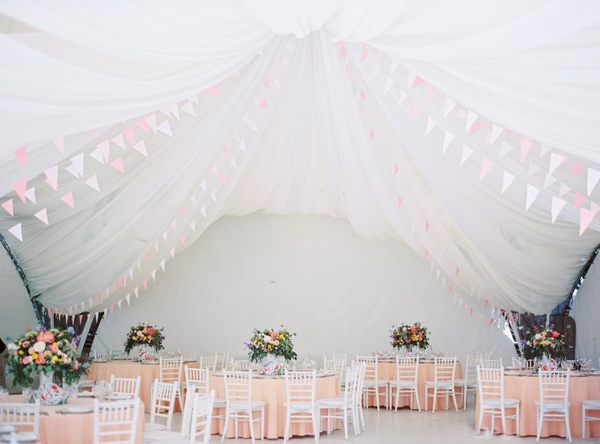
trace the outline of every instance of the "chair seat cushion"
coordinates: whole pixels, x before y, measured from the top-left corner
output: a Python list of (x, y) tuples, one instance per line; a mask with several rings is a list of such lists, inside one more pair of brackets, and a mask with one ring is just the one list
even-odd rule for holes
[(162, 431), (166, 430), (166, 425), (157, 423), (146, 423), (144, 427), (144, 430), (147, 431)]

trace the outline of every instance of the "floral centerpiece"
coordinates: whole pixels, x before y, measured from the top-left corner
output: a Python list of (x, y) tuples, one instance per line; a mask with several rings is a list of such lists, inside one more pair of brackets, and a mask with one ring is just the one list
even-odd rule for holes
[(390, 337), (392, 338), (391, 345), (395, 348), (399, 349), (404, 348), (408, 350), (414, 347), (418, 347), (420, 349), (426, 349), (429, 345), (428, 331), (427, 328), (422, 326), (420, 322), (418, 322), (411, 325), (402, 325), (397, 327), (393, 326)]
[(528, 338), (521, 340), (522, 349), (521, 350), (522, 356), (526, 359), (542, 358), (546, 356), (549, 358), (556, 358), (565, 359), (567, 354), (566, 336), (550, 327), (540, 330), (538, 329), (528, 332)]
[(55, 329), (47, 329), (40, 325), (37, 331), (30, 331), (17, 340), (8, 344), (9, 353), (8, 370), (13, 376), (13, 386), (19, 385), (26, 388), (33, 383), (32, 375), (39, 374), (52, 375), (55, 383), (71, 385), (76, 382), (87, 373), (87, 366), (80, 361), (80, 353), (76, 350), (80, 340), (80, 336), (75, 336), (75, 331), (72, 326), (65, 330)]
[(259, 362), (266, 358), (269, 354), (277, 357), (281, 357), (287, 361), (291, 361), (297, 359), (297, 354), (293, 350), (292, 336), (297, 334), (288, 332), (282, 325), (280, 330), (267, 329), (263, 330), (254, 329), (253, 334), (250, 341), (244, 345), (248, 350), (248, 357), (251, 362)]
[(133, 348), (137, 346), (147, 346), (153, 349), (157, 352), (164, 349), (163, 342), (165, 338), (163, 332), (164, 328), (159, 329), (154, 326), (147, 324), (139, 324), (135, 326), (132, 326), (127, 334), (127, 338), (124, 344), (124, 351), (129, 355)]

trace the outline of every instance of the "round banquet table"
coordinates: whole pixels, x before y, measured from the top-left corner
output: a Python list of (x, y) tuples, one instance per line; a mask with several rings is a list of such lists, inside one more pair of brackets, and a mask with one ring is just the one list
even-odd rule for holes
[[(417, 380), (419, 399), (422, 410), (425, 410), (426, 400), (425, 381), (434, 381), (435, 373), (435, 365), (433, 361), (420, 361), (418, 371)], [(396, 377), (396, 365), (395, 360), (390, 362), (378, 361), (378, 377), (380, 381), (393, 381)], [(398, 407), (410, 407), (410, 398), (407, 394), (399, 397)], [(436, 411), (446, 409), (446, 404), (445, 397), (439, 396), (437, 402)], [(457, 360), (455, 379), (462, 378), (462, 364)], [(458, 388), (456, 395), (457, 405), (462, 407), (462, 394)], [(380, 406), (387, 407), (388, 402), (382, 394), (380, 397)], [(374, 397), (369, 397), (369, 407), (376, 405)], [(395, 407), (395, 394), (391, 403), (391, 407)], [(416, 401), (413, 401), (413, 409), (418, 409)], [(450, 408), (454, 407), (451, 399), (449, 403)], [(428, 410), (432, 410), (432, 405), (430, 405)]]
[[(505, 374), (504, 382), (506, 398), (520, 399), (519, 436), (537, 436), (537, 425), (535, 401), (539, 399), (539, 375), (533, 375), (530, 370), (521, 372), (509, 372), (514, 374)], [(572, 372), (569, 384), (569, 400), (571, 404), (569, 411), (570, 430), (573, 438), (581, 438), (582, 415), (581, 417), (582, 400), (600, 399), (600, 373), (588, 373)], [(540, 437), (558, 436), (565, 437), (565, 422), (554, 422), (544, 421)], [(600, 437), (600, 421), (588, 422), (588, 436)], [(514, 420), (507, 420), (507, 434), (515, 434), (516, 424)], [(482, 429), (491, 429), (490, 417), (484, 417)], [(475, 419), (475, 428), (477, 428), (479, 417), (479, 408), (476, 404)], [(502, 431), (501, 421), (497, 418), (495, 426), (496, 430)]]
[[(285, 378), (281, 376), (264, 376), (253, 376), (252, 383), (252, 399), (256, 401), (265, 401), (265, 438), (270, 439), (282, 438), (285, 433), (285, 409), (286, 393)], [(336, 397), (338, 393), (338, 384), (336, 375), (318, 375), (316, 379), (316, 399)], [(216, 392), (216, 397), (226, 399), (223, 374), (216, 372), (210, 376), (210, 388)], [(291, 423), (292, 436), (314, 435), (312, 424), (305, 423)], [(247, 421), (239, 423), (238, 437), (250, 438), (250, 432)], [(220, 433), (224, 425), (224, 419), (214, 422), (213, 433)], [(235, 437), (234, 426), (234, 421), (230, 421), (227, 438)], [(259, 436), (259, 427), (255, 426), (255, 437)], [(326, 419), (322, 423), (322, 431), (326, 426)], [(219, 413), (224, 414), (223, 408)]]
[[(93, 444), (94, 416), (92, 410), (88, 413), (74, 413), (60, 414), (62, 410), (72, 407), (81, 408), (89, 408), (93, 410), (93, 406), (94, 398), (69, 398), (67, 405), (54, 406), (42, 405), (40, 409), (40, 426), (39, 430), (40, 442), (44, 444)], [(137, 422), (136, 439), (136, 444), (142, 444), (145, 419), (144, 411), (144, 406), (141, 404)], [(24, 403), (26, 398), (22, 395), (11, 395), (8, 402)]]
[[(108, 362), (92, 362), (88, 378), (96, 381), (101, 380), (110, 382), (112, 373), (115, 377), (134, 378), (141, 375), (140, 397), (145, 406), (146, 413), (150, 412), (151, 401), (150, 388), (155, 379), (160, 379), (160, 367), (158, 363), (148, 363), (134, 362), (131, 360), (115, 360)], [(184, 366), (198, 368), (200, 364), (196, 361), (184, 362)], [(175, 411), (181, 411), (178, 398), (175, 403)], [(182, 381), (185, 381), (185, 372), (182, 370)]]

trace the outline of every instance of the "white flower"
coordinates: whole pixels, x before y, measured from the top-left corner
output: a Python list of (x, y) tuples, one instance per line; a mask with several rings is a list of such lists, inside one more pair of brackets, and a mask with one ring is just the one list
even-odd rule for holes
[(40, 342), (36, 342), (33, 346), (33, 349), (38, 353), (40, 353), (44, 351), (46, 347), (46, 345), (44, 342), (38, 341)]
[(538, 332), (535, 336), (535, 339), (538, 340), (542, 339), (542, 335), (539, 333)]
[(10, 351), (14, 351), (18, 349), (19, 347), (15, 344), (11, 342), (11, 343), (8, 344), (7, 347), (9, 350)]

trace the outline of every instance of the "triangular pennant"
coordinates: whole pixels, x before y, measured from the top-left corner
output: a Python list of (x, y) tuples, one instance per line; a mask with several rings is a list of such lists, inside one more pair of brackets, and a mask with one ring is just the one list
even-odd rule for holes
[(30, 200), (31, 202), (35, 204), (36, 202), (36, 196), (35, 187), (30, 187), (32, 188), (27, 189), (25, 193), (26, 199)]
[(492, 127), (490, 139), (490, 145), (494, 143), (504, 130), (503, 128), (495, 124), (492, 124)]
[(45, 182), (52, 188), (56, 191), (57, 189), (58, 191), (58, 166), (54, 166), (44, 171), (46, 178)]
[(44, 208), (33, 215), (47, 225), (49, 225), (49, 223), (47, 213), (47, 209), (45, 208)]
[(241, 139), (238, 147), (241, 151), (246, 152), (246, 147), (245, 140), (243, 139)]
[(23, 146), (18, 149), (14, 151), (14, 153), (17, 158), (21, 163), (26, 170), (28, 166), (27, 161), (27, 146)]
[(574, 206), (577, 208), (581, 206), (587, 199), (587, 198), (579, 193), (576, 193), (574, 202)]
[(589, 226), (592, 221), (594, 217), (594, 213), (591, 211), (581, 207), (580, 212), (580, 228), (579, 235), (581, 236)]
[(556, 169), (563, 163), (567, 160), (567, 158), (563, 156), (556, 153), (552, 153), (550, 157), (549, 171), (552, 175)]
[(434, 87), (428, 84), (426, 88), (426, 92), (425, 96), (426, 100), (429, 100), (435, 96), (438, 92)]
[(14, 212), (13, 199), (9, 199), (1, 204), (2, 208), (3, 208), (12, 216), (14, 216)]
[(475, 121), (471, 127), (469, 134), (472, 135), (474, 134), (483, 128), (483, 126), (479, 121)]
[(169, 121), (164, 121), (163, 123), (159, 125), (157, 129), (161, 132), (167, 135), (172, 137), (171, 127), (170, 126)]
[(597, 170), (590, 168), (588, 168), (587, 185), (587, 193), (589, 197), (590, 195), (597, 184), (600, 178), (600, 172)]
[(61, 200), (71, 207), (74, 208), (74, 201), (73, 197), (72, 192), (69, 192), (67, 193), (61, 197)]
[(123, 134), (127, 140), (128, 140), (131, 145), (135, 145), (136, 141), (135, 128), (136, 127), (132, 126), (123, 131)]
[(503, 193), (509, 188), (513, 181), (514, 181), (515, 177), (514, 175), (506, 171), (504, 171), (503, 176), (503, 184), (501, 194), (505, 194)]
[(540, 170), (540, 167), (536, 164), (532, 162), (530, 162), (528, 169), (527, 177), (529, 178)]
[[(156, 134), (158, 129), (157, 124), (157, 117), (155, 113), (153, 113), (145, 117), (144, 121), (154, 134)], [(166, 114), (169, 118), (170, 117), (170, 113), (168, 110)], [(148, 129), (147, 132), (149, 132)]]
[(389, 74), (386, 79), (385, 85), (384, 88), (384, 94), (386, 94), (393, 85), (394, 83), (393, 79)]
[(117, 302), (119, 310), (121, 310), (122, 300), (120, 300)]
[[(174, 260), (175, 255), (175, 251), (174, 246), (172, 249), (171, 247), (170, 254), (171, 256)], [(163, 270), (164, 272), (164, 269)]]
[(133, 144), (133, 149), (137, 151), (143, 155), (147, 157), (148, 155), (146, 149), (144, 140), (141, 140), (140, 142), (134, 145)]
[(415, 120), (418, 115), (420, 114), (421, 110), (421, 108), (419, 104), (418, 103), (414, 103), (413, 105), (412, 112), (410, 118), (410, 120), (411, 122)]
[(107, 140), (97, 145), (97, 149), (99, 150), (102, 155), (104, 162), (108, 162), (108, 161), (110, 157), (110, 144), (109, 140)]
[(83, 153), (80, 153), (70, 159), (73, 166), (74, 165), (75, 166), (79, 176), (82, 177), (84, 176), (84, 157)]
[(404, 90), (401, 90), (399, 100), (397, 104), (397, 107), (400, 107), (406, 100), (408, 96)]
[(456, 102), (448, 97), (446, 97), (444, 101), (443, 110), (443, 114), (445, 118), (455, 106), (456, 104)]
[(559, 193), (559, 197), (562, 197), (570, 191), (571, 189), (568, 185), (563, 182), (561, 182)]
[(477, 114), (470, 110), (467, 111), (467, 116), (465, 132), (469, 132), (472, 126), (478, 118), (478, 114)]
[(175, 118), (175, 119), (180, 120), (180, 116), (179, 107), (177, 103), (174, 103), (169, 106), (169, 109), (172, 114)]
[(152, 280), (155, 282), (156, 278), (156, 270), (153, 270), (151, 273)]
[(99, 192), (100, 191), (98, 182), (96, 174), (89, 179), (85, 181), (85, 184), (89, 186), (93, 189)]
[(493, 166), (493, 163), (487, 159), (483, 158), (482, 161), (480, 174), (479, 181), (483, 180), (487, 175)]
[(52, 140), (61, 153), (65, 154), (64, 153), (64, 138), (63, 136), (59, 136), (52, 139)]
[(585, 168), (585, 166), (580, 163), (575, 161), (574, 164), (573, 169), (573, 173), (574, 177), (578, 176)]
[(71, 164), (64, 169), (68, 172), (73, 176), (76, 178), (79, 178), (80, 176), (76, 166)]
[(124, 167), (123, 162), (121, 157), (119, 157), (112, 162), (111, 161), (111, 166), (123, 173), (124, 173)]
[(193, 116), (197, 116), (196, 115), (193, 104), (191, 101), (189, 101), (182, 105), (181, 110)]
[(13, 184), (13, 188), (24, 204), (25, 202), (26, 204), (26, 195), (27, 181), (28, 180), (24, 179), (22, 180), (17, 182)]
[(520, 142), (521, 142), (521, 161), (522, 163), (529, 152), (532, 146), (532, 142), (529, 138), (523, 137)]
[(123, 134), (121, 133), (111, 139), (111, 141), (121, 148), (126, 150)]
[(455, 136), (447, 130), (445, 132), (443, 147), (443, 151), (441, 152), (445, 153), (448, 147), (453, 140), (454, 140)]
[(192, 219), (189, 226), (190, 226), (191, 230), (195, 233), (196, 231), (196, 223), (195, 219)]
[(130, 301), (131, 295), (132, 294), (128, 293), (125, 298), (126, 298), (127, 305), (130, 306)]
[(545, 156), (546, 154), (552, 150), (552, 148), (551, 146), (544, 143), (541, 143), (540, 150), (540, 158), (546, 157)]
[(499, 154), (499, 158), (501, 158), (506, 154), (513, 150), (513, 149), (514, 148), (504, 141), (502, 141)]
[(101, 152), (99, 149), (96, 149), (89, 154), (89, 155), (98, 162), (102, 164), (104, 164), (105, 163)]
[(551, 218), (553, 224), (562, 210), (566, 203), (566, 201), (565, 200), (555, 196), (553, 196), (552, 199)]
[(556, 177), (555, 179), (550, 173), (546, 173), (545, 175), (544, 184), (544, 189), (548, 188), (551, 185), (556, 181)]
[(528, 184), (527, 187), (527, 194), (525, 210), (527, 211), (533, 203), (539, 194), (540, 190), (540, 189)]
[(460, 165), (462, 166), (466, 161), (472, 155), (473, 151), (473, 149), (472, 149), (465, 144), (463, 146), (463, 151), (461, 160)]
[(425, 136), (427, 136), (432, 129), (434, 128), (437, 123), (432, 117), (428, 115), (427, 125), (426, 128), (425, 132)]
[(136, 297), (136, 299), (139, 299), (139, 287), (135, 287), (134, 290), (134, 294)]
[(10, 228), (9, 229), (8, 231), (21, 241), (23, 241), (22, 234), (22, 227), (21, 223), (18, 224)]

